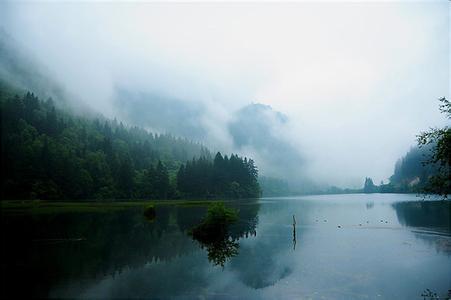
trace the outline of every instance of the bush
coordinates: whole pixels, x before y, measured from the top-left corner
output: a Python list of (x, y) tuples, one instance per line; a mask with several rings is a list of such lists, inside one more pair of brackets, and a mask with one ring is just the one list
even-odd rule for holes
[(156, 218), (156, 212), (154, 204), (150, 204), (145, 208), (144, 213), (144, 215), (147, 220), (152, 221)]
[(210, 204), (206, 216), (202, 222), (191, 230), (190, 233), (194, 239), (200, 243), (202, 248), (206, 247), (208, 254), (208, 259), (216, 265), (219, 265), (223, 267), (227, 259), (237, 255), (239, 246), (237, 242), (231, 238), (228, 229), (230, 225), (238, 220), (238, 214), (237, 210), (225, 207), (224, 203), (220, 202)]
[(228, 233), (228, 229), (229, 225), (230, 225), (238, 220), (238, 214), (237, 210), (230, 208), (225, 207), (224, 203), (220, 202), (217, 202), (209, 205), (206, 217), (204, 219), (200, 224), (194, 227), (191, 231), (192, 236), (196, 239), (202, 241), (214, 240), (218, 238), (222, 238)]

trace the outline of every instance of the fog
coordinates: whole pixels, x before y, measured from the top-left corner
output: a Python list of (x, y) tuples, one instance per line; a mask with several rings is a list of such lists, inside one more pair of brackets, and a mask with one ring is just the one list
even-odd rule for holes
[(371, 176), (377, 184), (392, 175), (395, 162), (415, 144), (415, 135), (431, 127), (444, 125), (446, 120), (438, 111), (438, 97), (449, 96), (449, 21), (450, 5), (448, 1), (433, 2), (313, 3), (147, 3), (0, 3), (0, 26), (5, 33), (62, 88), (72, 103), (89, 107), (93, 111), (159, 132), (169, 132), (203, 142), (212, 150), (233, 151), (254, 157), (261, 173), (274, 176), (310, 180), (317, 183), (349, 187), (361, 187), (365, 176)]

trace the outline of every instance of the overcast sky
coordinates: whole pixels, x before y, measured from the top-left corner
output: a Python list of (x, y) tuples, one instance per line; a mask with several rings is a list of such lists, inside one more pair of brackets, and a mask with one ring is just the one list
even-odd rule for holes
[(394, 162), (415, 144), (415, 134), (432, 126), (442, 126), (447, 122), (438, 112), (438, 97), (449, 96), (449, 26), (450, 2), (445, 0), (434, 2), (392, 2), (352, 3), (330, 2), (308, 3), (201, 3), (193, 4), (119, 3), (45, 4), (39, 3), (1, 4), (0, 25), (20, 44), (30, 49), (33, 55), (78, 99), (110, 117), (120, 115), (112, 103), (117, 84), (129, 89), (155, 93), (205, 105), (208, 113), (201, 121), (211, 128), (211, 136), (226, 145), (227, 135), (222, 136), (222, 127), (240, 107), (255, 102), (267, 104), (288, 116), (290, 121), (282, 133), (296, 145), (309, 163), (305, 167), (308, 173), (329, 183), (344, 186), (362, 186), (364, 176), (371, 176), (377, 182), (387, 179), (393, 172)]

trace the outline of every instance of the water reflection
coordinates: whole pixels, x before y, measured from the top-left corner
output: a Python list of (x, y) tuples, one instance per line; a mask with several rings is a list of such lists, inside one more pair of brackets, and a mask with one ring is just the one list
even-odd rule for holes
[[(8, 274), (5, 294), (13, 294), (17, 296), (47, 297), (52, 285), (56, 285), (79, 278), (95, 278), (109, 274), (114, 276), (126, 269), (139, 267), (147, 263), (157, 261), (167, 261), (179, 256), (182, 251), (189, 252), (195, 249), (191, 243), (185, 239), (181, 239), (179, 234), (169, 224), (171, 210), (163, 209), (158, 212), (158, 217), (154, 223), (150, 223), (144, 218), (141, 210), (128, 210), (111, 213), (69, 213), (54, 215), (20, 216), (2, 217), (2, 228), (9, 228), (4, 233), (3, 237), (5, 242), (2, 248), (7, 259), (2, 261), (2, 271)], [(50, 240), (60, 240), (60, 243), (46, 243)], [(23, 285), (32, 287), (24, 290)], [(81, 239), (75, 243), (72, 239)]]
[(238, 207), (239, 217), (238, 221), (233, 223), (230, 227), (215, 234), (204, 237), (203, 238), (199, 237), (193, 238), (200, 243), (201, 248), (207, 250), (209, 261), (215, 265), (223, 267), (227, 260), (239, 254), (239, 239), (244, 238), (255, 237), (257, 234), (256, 228), (258, 224), (258, 213), (260, 206), (257, 199), (250, 199), (245, 202), (235, 203), (235, 207)]
[(413, 202), (399, 202), (392, 204), (392, 205), (395, 210), (399, 221), (402, 225), (411, 227), (430, 228), (441, 231), (451, 232), (450, 214), (451, 210), (451, 201), (415, 201)]
[(239, 246), (236, 240), (231, 238), (229, 229), (230, 225), (238, 220), (238, 215), (237, 210), (225, 206), (223, 202), (218, 202), (209, 205), (207, 213), (203, 220), (189, 231), (189, 235), (195, 240), (200, 243), (202, 249), (206, 249), (208, 253), (208, 259), (215, 265), (219, 265), (223, 267), (226, 261), (232, 257), (237, 255)]
[(214, 265), (218, 265), (224, 267), (225, 262), (232, 257), (236, 256), (238, 253), (239, 245), (237, 241), (231, 239), (227, 236), (223, 236), (217, 238), (213, 240), (198, 240), (202, 248), (207, 250), (208, 254), (208, 258)]
[(451, 201), (416, 201), (414, 202), (400, 202), (392, 204), (392, 205), (396, 212), (400, 224), (414, 228), (413, 232), (416, 238), (420, 239), (429, 245), (434, 247), (438, 251), (451, 255), (451, 221), (450, 217), (451, 211)]
[[(29, 298), (42, 298), (48, 296), (53, 287), (80, 280), (95, 280), (107, 276), (115, 277), (129, 270), (140, 268), (146, 265), (167, 262), (199, 251), (199, 245), (185, 233), (201, 220), (206, 211), (205, 207), (195, 207), (159, 206), (156, 212), (156, 218), (149, 222), (143, 215), (143, 209), (133, 209), (104, 213), (70, 213), (34, 215), (21, 215), (1, 216), (1, 226), (9, 230), (2, 230), (3, 253), (8, 259), (2, 261), (2, 273), (7, 274), (2, 295)], [(258, 219), (257, 215), (259, 206), (248, 204), (239, 210), (239, 222), (230, 228), (230, 233), (228, 237), (201, 246), (207, 250), (209, 259), (216, 264), (223, 265), (228, 257), (236, 255), (239, 247), (237, 240), (242, 237), (255, 236)], [(31, 288), (24, 289), (23, 285)]]
[[(449, 268), (450, 256), (443, 248), (450, 239), (449, 204), (417, 203), (412, 195), (326, 195), (231, 203), (226, 203), (239, 209), (239, 221), (231, 226), (227, 235), (215, 242), (203, 244), (194, 240), (187, 234), (190, 228), (199, 223), (206, 213), (206, 208), (197, 206), (181, 207), (169, 206), (157, 207), (156, 218), (152, 224), (144, 219), (141, 210), (127, 210), (102, 214), (72, 214), (12, 217), (1, 220), (4, 231), (4, 258), (1, 271), (6, 274), (3, 291), (6, 296), (33, 298), (51, 297), (88, 298), (229, 299), (233, 298), (250, 299), (416, 299), (427, 287), (441, 296), (446, 295), (451, 277)], [(50, 239), (67, 239), (63, 242), (49, 243)], [(369, 210), (365, 203), (373, 203)]]

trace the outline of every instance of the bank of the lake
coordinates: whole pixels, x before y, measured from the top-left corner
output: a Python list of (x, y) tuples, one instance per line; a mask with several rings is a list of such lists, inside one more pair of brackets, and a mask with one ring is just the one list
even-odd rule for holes
[(131, 208), (144, 208), (149, 205), (162, 206), (168, 205), (187, 206), (207, 206), (215, 202), (231, 201), (229, 200), (165, 200), (135, 201), (137, 200), (129, 201), (57, 201), (35, 200), (5, 200), (0, 202), (0, 210), (2, 214), (22, 213), (39, 214), (49, 214), (80, 212), (106, 212)]

